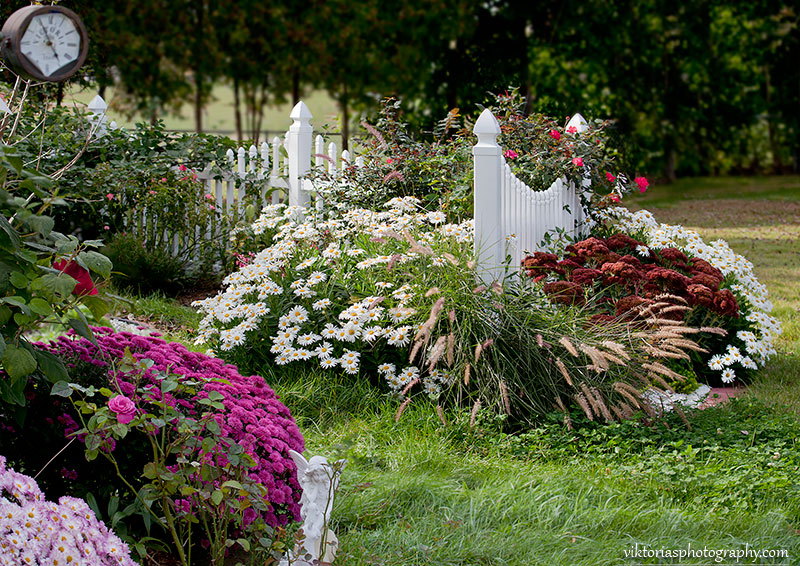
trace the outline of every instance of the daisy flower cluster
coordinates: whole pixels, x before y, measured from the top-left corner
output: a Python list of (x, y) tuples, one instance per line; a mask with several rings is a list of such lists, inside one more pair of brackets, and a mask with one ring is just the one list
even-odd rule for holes
[(6, 459), (0, 455), (0, 566), (89, 564), (98, 566), (115, 565), (134, 566), (135, 562), (131, 559), (128, 547), (96, 517), (85, 501), (71, 497), (61, 497), (58, 503), (47, 502), (36, 482), (30, 477), (6, 467)]
[[(391, 198), (382, 212), (359, 209), (329, 214), (279, 204), (268, 206), (250, 228), (254, 234), (272, 233), (271, 245), (256, 254), (253, 261), (224, 279), (225, 290), (215, 296), (194, 303), (205, 315), (199, 326), (197, 343), (209, 345), (232, 360), (246, 359), (248, 351), (268, 352), (277, 367), (300, 361), (357, 376), (366, 357), (371, 360), (367, 370), (376, 373), (395, 391), (401, 394), (415, 379), (433, 396), (450, 381), (445, 372), (431, 367), (424, 372), (415, 366), (396, 365), (404, 358), (408, 361), (408, 349), (437, 299), (420, 281), (460, 266), (466, 273), (470, 268), (465, 256), (472, 257), (472, 221), (448, 225), (442, 212), (417, 212), (420, 202), (414, 197)], [(430, 350), (419, 352), (423, 358)]]
[(736, 296), (749, 328), (729, 336), (731, 343), (726, 345), (725, 350), (712, 356), (708, 363), (710, 369), (721, 372), (722, 382), (731, 383), (736, 379), (736, 368), (757, 369), (776, 353), (774, 341), (782, 332), (779, 321), (769, 314), (773, 308), (766, 286), (758, 281), (753, 271), (753, 264), (741, 255), (736, 254), (724, 240), (720, 239), (706, 244), (697, 232), (679, 225), (660, 224), (648, 210), (631, 212), (621, 206), (597, 211), (598, 220), (614, 225), (630, 235), (644, 235), (648, 247), (638, 251), (642, 255), (650, 253), (650, 249), (678, 248), (689, 256), (705, 260), (724, 275), (723, 287), (729, 288)]

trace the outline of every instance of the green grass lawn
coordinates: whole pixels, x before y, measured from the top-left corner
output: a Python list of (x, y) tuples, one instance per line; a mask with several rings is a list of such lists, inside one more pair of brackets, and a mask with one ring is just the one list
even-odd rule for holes
[[(707, 241), (722, 237), (754, 263), (756, 275), (767, 285), (785, 331), (778, 343), (779, 353), (742, 398), (724, 406), (691, 413), (692, 431), (675, 418), (652, 426), (634, 423), (582, 426), (572, 433), (556, 422), (544, 422), (524, 435), (505, 435), (491, 418), (470, 429), (467, 415), (447, 414), (448, 426), (442, 426), (432, 407), (423, 402), (413, 403), (396, 423), (396, 403), (352, 382), (305, 376), (272, 383), (303, 429), (309, 452), (348, 460), (333, 515), (341, 546), (335, 563), (350, 566), (373, 565), (471, 565), (800, 564), (800, 389), (800, 245), (800, 177), (687, 180), (669, 187), (654, 186), (648, 194), (629, 200), (632, 207), (647, 207), (662, 221), (696, 228)], [(652, 558), (626, 559), (623, 553), (638, 543), (653, 549), (787, 550), (790, 558), (737, 561), (728, 557), (674, 561)], [(185, 323), (192, 318), (159, 306), (159, 312)]]
[[(213, 88), (211, 101), (204, 111), (204, 130), (214, 132), (228, 132), (229, 137), (235, 137), (235, 124), (233, 91), (228, 85), (218, 84)], [(328, 125), (338, 132), (337, 122), (339, 118), (339, 113), (335, 103), (324, 91), (316, 91), (305, 94), (302, 98), (312, 114), (312, 125), (317, 129)], [(287, 103), (269, 107), (265, 113), (262, 130), (272, 132), (285, 132), (291, 124), (290, 114), (293, 104)], [(178, 113), (161, 116), (168, 130), (182, 130), (195, 131), (193, 108), (190, 104), (183, 104)], [(110, 120), (115, 120), (120, 126), (131, 127), (137, 122), (149, 120), (149, 116), (134, 116), (131, 120), (122, 114), (113, 89), (107, 89), (105, 99), (109, 107), (107, 114)], [(65, 104), (70, 104), (72, 100), (79, 104), (86, 104), (97, 94), (96, 90), (73, 91), (65, 97)]]

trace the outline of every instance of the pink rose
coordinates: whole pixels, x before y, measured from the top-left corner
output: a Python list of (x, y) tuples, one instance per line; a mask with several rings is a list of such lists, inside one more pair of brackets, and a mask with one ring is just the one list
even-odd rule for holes
[(393, 162), (393, 160), (391, 158), (387, 158), (386, 163), (388, 164), (392, 164)]
[(162, 178), (161, 181), (162, 183), (166, 183), (167, 181), (167, 179), (166, 178)]
[(550, 136), (557, 141), (558, 140), (560, 139), (561, 135), (557, 130), (551, 130), (549, 133)]
[(214, 197), (213, 196), (211, 193), (206, 193), (204, 196), (205, 199), (209, 200), (213, 200)]
[(179, 164), (178, 169), (183, 172), (188, 170), (186, 166), (182, 164)]
[(581, 157), (577, 157), (572, 159), (572, 163), (577, 166), (580, 167), (584, 166), (583, 165), (583, 161)]
[(645, 177), (638, 177), (634, 179), (634, 181), (639, 187), (640, 191), (640, 193), (644, 193), (649, 185), (649, 183)]
[(610, 196), (610, 200), (615, 203), (619, 203), (620, 201), (619, 195), (613, 194)]
[(616, 181), (616, 177), (612, 174), (609, 172), (607, 172), (606, 175), (607, 180), (611, 183), (615, 182)]
[(113, 200), (114, 196), (114, 194), (112, 193), (108, 193), (106, 196), (107, 199), (109, 200)]
[(126, 424), (130, 423), (134, 418), (136, 410), (134, 403), (130, 399), (123, 395), (117, 395), (109, 400), (108, 405), (109, 409), (117, 415), (117, 419), (119, 423)]
[(576, 126), (570, 126), (567, 130), (566, 129), (567, 133), (577, 133), (578, 131)]
[(512, 150), (507, 150), (504, 152), (504, 156), (508, 159), (514, 159), (518, 157), (518, 153)]

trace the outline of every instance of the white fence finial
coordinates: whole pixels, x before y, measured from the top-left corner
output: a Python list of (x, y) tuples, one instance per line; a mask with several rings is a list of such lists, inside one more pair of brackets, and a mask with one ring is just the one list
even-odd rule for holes
[(310, 193), (303, 177), (309, 172), (311, 165), (311, 154), (313, 130), (310, 124), (311, 114), (306, 105), (301, 101), (295, 105), (290, 115), (293, 121), (287, 133), (287, 147), (289, 159), (289, 204), (293, 206), (306, 206), (310, 200)]
[(489, 109), (485, 109), (476, 122), (473, 131), (478, 138), (478, 143), (473, 147), (474, 169), (474, 237), (475, 252), (478, 263), (478, 275), (486, 283), (501, 279), (503, 271), (505, 235), (503, 231), (501, 209), (501, 181), (504, 163), (500, 146), (497, 143), (497, 137), (500, 133), (500, 125)]
[(489, 109), (485, 109), (481, 114), (475, 124), (472, 132), (478, 136), (478, 146), (497, 146), (497, 137), (500, 133), (500, 127), (498, 122)]
[(103, 98), (99, 95), (97, 95), (88, 103), (87, 108), (91, 113), (95, 115), (104, 114), (107, 109), (107, 105)]
[(589, 129), (588, 123), (580, 113), (576, 113), (568, 122), (566, 128), (568, 131), (570, 127), (575, 127), (578, 133), (582, 133)]

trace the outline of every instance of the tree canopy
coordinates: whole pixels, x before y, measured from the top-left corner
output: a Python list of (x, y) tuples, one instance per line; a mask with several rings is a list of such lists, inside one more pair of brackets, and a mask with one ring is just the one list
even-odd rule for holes
[[(264, 105), (300, 97), (301, 93), (323, 88), (341, 105), (345, 134), (354, 114), (375, 111), (382, 96), (402, 98), (406, 121), (428, 127), (456, 106), (465, 114), (473, 113), (489, 94), (518, 85), (530, 109), (564, 117), (578, 111), (590, 117), (615, 119), (618, 138), (636, 169), (674, 179), (675, 175), (798, 171), (800, 167), (800, 65), (800, 32), (797, 6), (785, 0), (699, 0), (689, 3), (652, 0), (491, 0), (479, 3), (464, 0), (366, 0), (359, 2), (328, 0), (254, 2), (250, 0), (144, 0), (134, 3), (118, 0), (64, 2), (82, 16), (92, 37), (86, 75), (101, 91), (112, 84), (127, 96), (131, 110), (155, 117), (190, 99), (194, 105), (197, 130), (203, 129), (201, 108), (209, 101), (212, 85), (223, 80), (234, 88), (238, 131), (256, 138)], [(2, 19), (25, 3), (0, 7)]]

